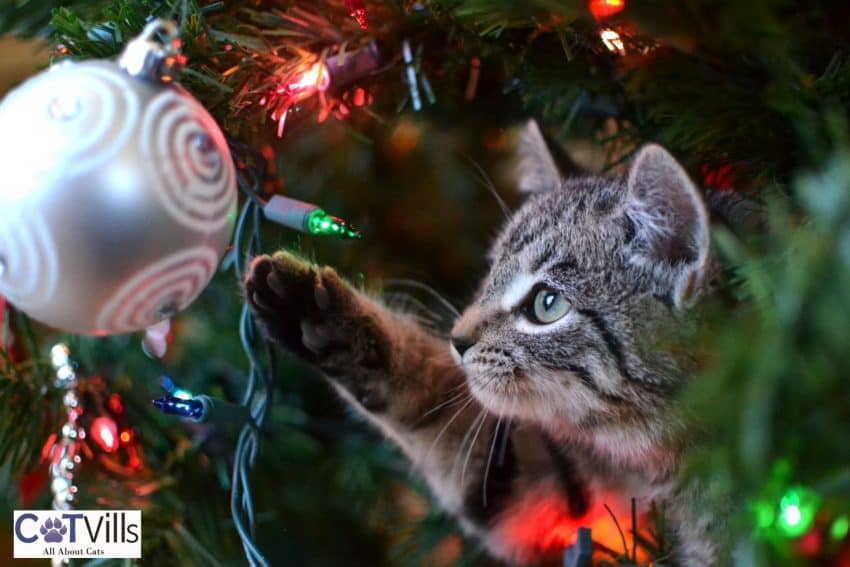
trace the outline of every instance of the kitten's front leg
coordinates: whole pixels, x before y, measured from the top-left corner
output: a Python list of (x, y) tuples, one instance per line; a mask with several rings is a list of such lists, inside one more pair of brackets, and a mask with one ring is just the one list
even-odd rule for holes
[(271, 339), (319, 368), (346, 397), (360, 406), (372, 417), (380, 419), (380, 425), (394, 428), (393, 434), (421, 429), (429, 419), (438, 421), (442, 412), (432, 410), (463, 389), (464, 376), (451, 357), (447, 342), (432, 336), (406, 317), (395, 313), (344, 282), (332, 268), (315, 266), (289, 253), (279, 252), (272, 257), (262, 255), (252, 262), (245, 284), (246, 296), (257, 318)]
[(466, 388), (464, 374), (451, 356), (448, 342), (432, 335), (411, 320), (390, 310), (344, 282), (332, 268), (315, 266), (289, 253), (279, 252), (272, 257), (262, 256), (252, 262), (245, 285), (247, 299), (269, 338), (319, 368), (340, 394), (399, 446), (422, 473), (440, 501), (451, 512), (463, 516), (467, 492), (481, 493), (472, 487), (479, 474), (465, 474), (484, 458), (493, 421), (473, 399)]

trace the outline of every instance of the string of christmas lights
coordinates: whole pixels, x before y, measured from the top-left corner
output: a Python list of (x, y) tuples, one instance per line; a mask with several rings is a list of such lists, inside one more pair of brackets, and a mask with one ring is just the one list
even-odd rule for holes
[[(235, 451), (231, 483), (231, 510), (234, 524), (240, 537), (247, 560), (254, 567), (265, 567), (270, 564), (255, 543), (255, 514), (250, 478), (259, 451), (260, 433), (271, 405), (271, 385), (274, 373), (274, 359), (267, 344), (258, 333), (247, 302), (243, 307), (239, 322), (239, 336), (249, 365), (246, 388), (240, 403), (236, 404), (203, 395), (195, 396), (190, 392), (177, 388), (170, 378), (162, 378), (161, 384), (168, 394), (153, 401), (153, 405), (164, 413), (198, 422), (213, 421), (217, 423), (229, 422), (241, 427)], [(238, 282), (242, 283), (247, 259), (262, 253), (261, 229), (264, 203), (261, 193), (266, 174), (265, 159), (243, 145), (231, 140), (231, 148), (245, 166), (237, 169), (237, 184), (247, 197), (237, 220), (233, 239), (234, 259), (233, 266)], [(299, 225), (293, 221), (293, 227), (308, 230), (308, 217), (318, 209), (303, 208)], [(294, 212), (290, 218), (300, 218)], [(339, 224), (349, 230), (348, 224)]]
[[(250, 478), (259, 449), (260, 433), (271, 406), (271, 392), (274, 373), (274, 359), (268, 344), (261, 338), (254, 322), (250, 308), (246, 301), (243, 305), (239, 325), (239, 337), (249, 363), (248, 382), (241, 402), (251, 419), (242, 426), (234, 456), (231, 496), (231, 509), (235, 525), (240, 535), (247, 558), (251, 566), (264, 567), (269, 564), (254, 542), (254, 529), (255, 517)], [(240, 170), (237, 181), (240, 189), (249, 196), (243, 207), (236, 226), (233, 244), (235, 255), (234, 271), (239, 285), (244, 279), (244, 270), (248, 257), (259, 255), (263, 250), (261, 236), (262, 221), (260, 206), (256, 200), (265, 181), (266, 165), (262, 156), (252, 153), (254, 167)]]

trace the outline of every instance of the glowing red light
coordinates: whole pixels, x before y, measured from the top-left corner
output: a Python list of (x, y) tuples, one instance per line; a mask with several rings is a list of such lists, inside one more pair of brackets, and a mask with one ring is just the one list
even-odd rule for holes
[(368, 29), (368, 17), (367, 10), (363, 1), (364, 0), (345, 0), (345, 4), (351, 17), (355, 19), (363, 30)]
[(797, 543), (797, 547), (802, 554), (808, 557), (817, 556), (822, 551), (822, 538), (819, 532), (814, 529), (812, 529), (800, 538)]
[(286, 84), (280, 86), (278, 89), (278, 94), (289, 94), (298, 102), (310, 96), (316, 92), (327, 90), (330, 82), (330, 76), (324, 64), (320, 62), (316, 62), (308, 68), (301, 72), (293, 75)]
[(606, 18), (622, 11), (625, 7), (625, 0), (590, 0), (589, 8), (594, 18), (599, 19)]
[(143, 468), (143, 463), (139, 457), (135, 446), (131, 445), (127, 447), (128, 457), (128, 467), (134, 470), (139, 470)]
[[(497, 536), (517, 555), (513, 558), (520, 563), (537, 562), (541, 560), (553, 560), (560, 557), (566, 547), (575, 543), (579, 526), (591, 528), (593, 541), (614, 550), (623, 550), (622, 538), (616, 523), (604, 505), (608, 503), (623, 530), (631, 532), (630, 508), (618, 498), (600, 497), (583, 516), (576, 518), (570, 514), (568, 505), (558, 494), (542, 492), (537, 494), (531, 494), (520, 502), (515, 503), (505, 514), (505, 519), (496, 528)], [(640, 529), (649, 523), (643, 515), (639, 514), (638, 525), (640, 536), (647, 541), (652, 541), (652, 537)], [(647, 551), (639, 547), (637, 551), (638, 563), (648, 561)]]
[(724, 190), (736, 188), (741, 180), (741, 173), (742, 167), (738, 164), (727, 164), (721, 165), (715, 168), (711, 168), (706, 164), (701, 167), (701, 171), (704, 186), (714, 189)]
[(113, 419), (107, 416), (100, 416), (94, 420), (90, 428), (90, 436), (94, 439), (95, 443), (108, 453), (114, 452), (118, 447), (118, 434), (117, 427)]
[(19, 488), (19, 492), (23, 503), (28, 506), (33, 504), (43, 492), (48, 479), (47, 471), (43, 468), (39, 467), (23, 475), (20, 479), (18, 484)]
[(47, 439), (42, 449), (41, 454), (42, 461), (45, 461), (52, 457), (57, 439), (57, 435), (53, 432)]
[(124, 411), (122, 400), (118, 394), (112, 394), (109, 398), (108, 402), (108, 406), (111, 411), (116, 414), (120, 414)]
[(119, 434), (120, 441), (122, 444), (126, 444), (130, 442), (132, 440), (133, 436), (132, 432), (130, 430), (126, 429), (121, 431), (120, 436)]
[[(308, 67), (295, 72), (284, 78), (274, 92), (280, 96), (278, 102), (270, 104), (270, 108), (274, 108), (271, 115), (272, 120), (278, 122), (278, 138), (282, 136), (289, 110), (292, 106), (318, 93), (322, 93), (330, 87), (330, 75), (326, 67), (320, 60)], [(263, 106), (263, 100), (259, 105)]]

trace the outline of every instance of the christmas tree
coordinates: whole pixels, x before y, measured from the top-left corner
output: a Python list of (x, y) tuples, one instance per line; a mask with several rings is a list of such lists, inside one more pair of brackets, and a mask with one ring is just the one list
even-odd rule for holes
[[(192, 304), (159, 306), (165, 321), (144, 331), (97, 337), (58, 330), (27, 316), (27, 307), (0, 298), (0, 476), (3, 488), (0, 532), (12, 534), (12, 510), (68, 507), (143, 510), (143, 564), (245, 564), (372, 565), (484, 565), (493, 563), (435, 503), (395, 448), (340, 402), (311, 368), (266, 346), (245, 308), (240, 283), (248, 257), (285, 248), (334, 267), (350, 280), (381, 288), (387, 300), (414, 311), (445, 333), (487, 265), (486, 249), (509, 209), (520, 203), (509, 164), (517, 126), (534, 117), (573, 170), (616, 175), (644, 142), (656, 142), (669, 149), (703, 188), (736, 193), (762, 211), (756, 224), (738, 218), (713, 229), (713, 246), (728, 276), (705, 311), (699, 339), (687, 347), (702, 369), (681, 400), (699, 443), (688, 463), (688, 474), (704, 479), (727, 521), (737, 563), (752, 565), (847, 564), (850, 560), (850, 450), (845, 433), (850, 422), (850, 394), (843, 369), (850, 365), (850, 136), (850, 8), (842, 1), (758, 0), (754, 2), (611, 0), (505, 2), (500, 0), (365, 2), (359, 0), (218, 2), (138, 0), (67, 1), (20, 0), (0, 6), (0, 32), (36, 41), (61, 72), (60, 62), (114, 59), (156, 18), (177, 24), (172, 38), (163, 27), (148, 38), (181, 48), (165, 58), (181, 70), (180, 83), (224, 132), (195, 139), (199, 167), (210, 167), (210, 147), (231, 153), (240, 192), (233, 239), (220, 224), (222, 263), (203, 272), (212, 281)], [(609, 564), (665, 563), (665, 546), (638, 542), (632, 525), (622, 525), (622, 547), (594, 557)], [(55, 287), (71, 292), (96, 253), (67, 252)], [(93, 213), (81, 221), (115, 233), (103, 250), (122, 245), (122, 223)], [(21, 130), (0, 132), (7, 153), (28, 144), (27, 115), (20, 115)], [(0, 225), (0, 283), (12, 255), (2, 249), (17, 237)], [(168, 240), (152, 226), (136, 255), (153, 254), (148, 243)], [(0, 193), (15, 191), (14, 162), (0, 157), (8, 174)], [(49, 110), (60, 118), (79, 111), (59, 102)], [(171, 80), (169, 68), (156, 68), (157, 77)], [(132, 264), (134, 253), (109, 260)], [(53, 150), (55, 140), (35, 140)]]

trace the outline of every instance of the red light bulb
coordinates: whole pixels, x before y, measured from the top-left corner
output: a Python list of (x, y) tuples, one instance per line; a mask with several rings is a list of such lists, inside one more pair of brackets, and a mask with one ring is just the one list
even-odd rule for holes
[(121, 398), (118, 394), (112, 394), (109, 398), (107, 404), (110, 410), (115, 414), (122, 414), (124, 409), (123, 404)]
[(363, 30), (368, 29), (368, 15), (364, 0), (345, 0), (345, 4), (351, 17), (355, 19)]
[(589, 6), (590, 11), (597, 20), (611, 16), (621, 11), (625, 8), (625, 0), (591, 0)]
[(90, 436), (94, 439), (95, 443), (108, 453), (114, 452), (118, 447), (119, 440), (117, 427), (113, 419), (107, 416), (100, 416), (94, 420), (90, 428)]

